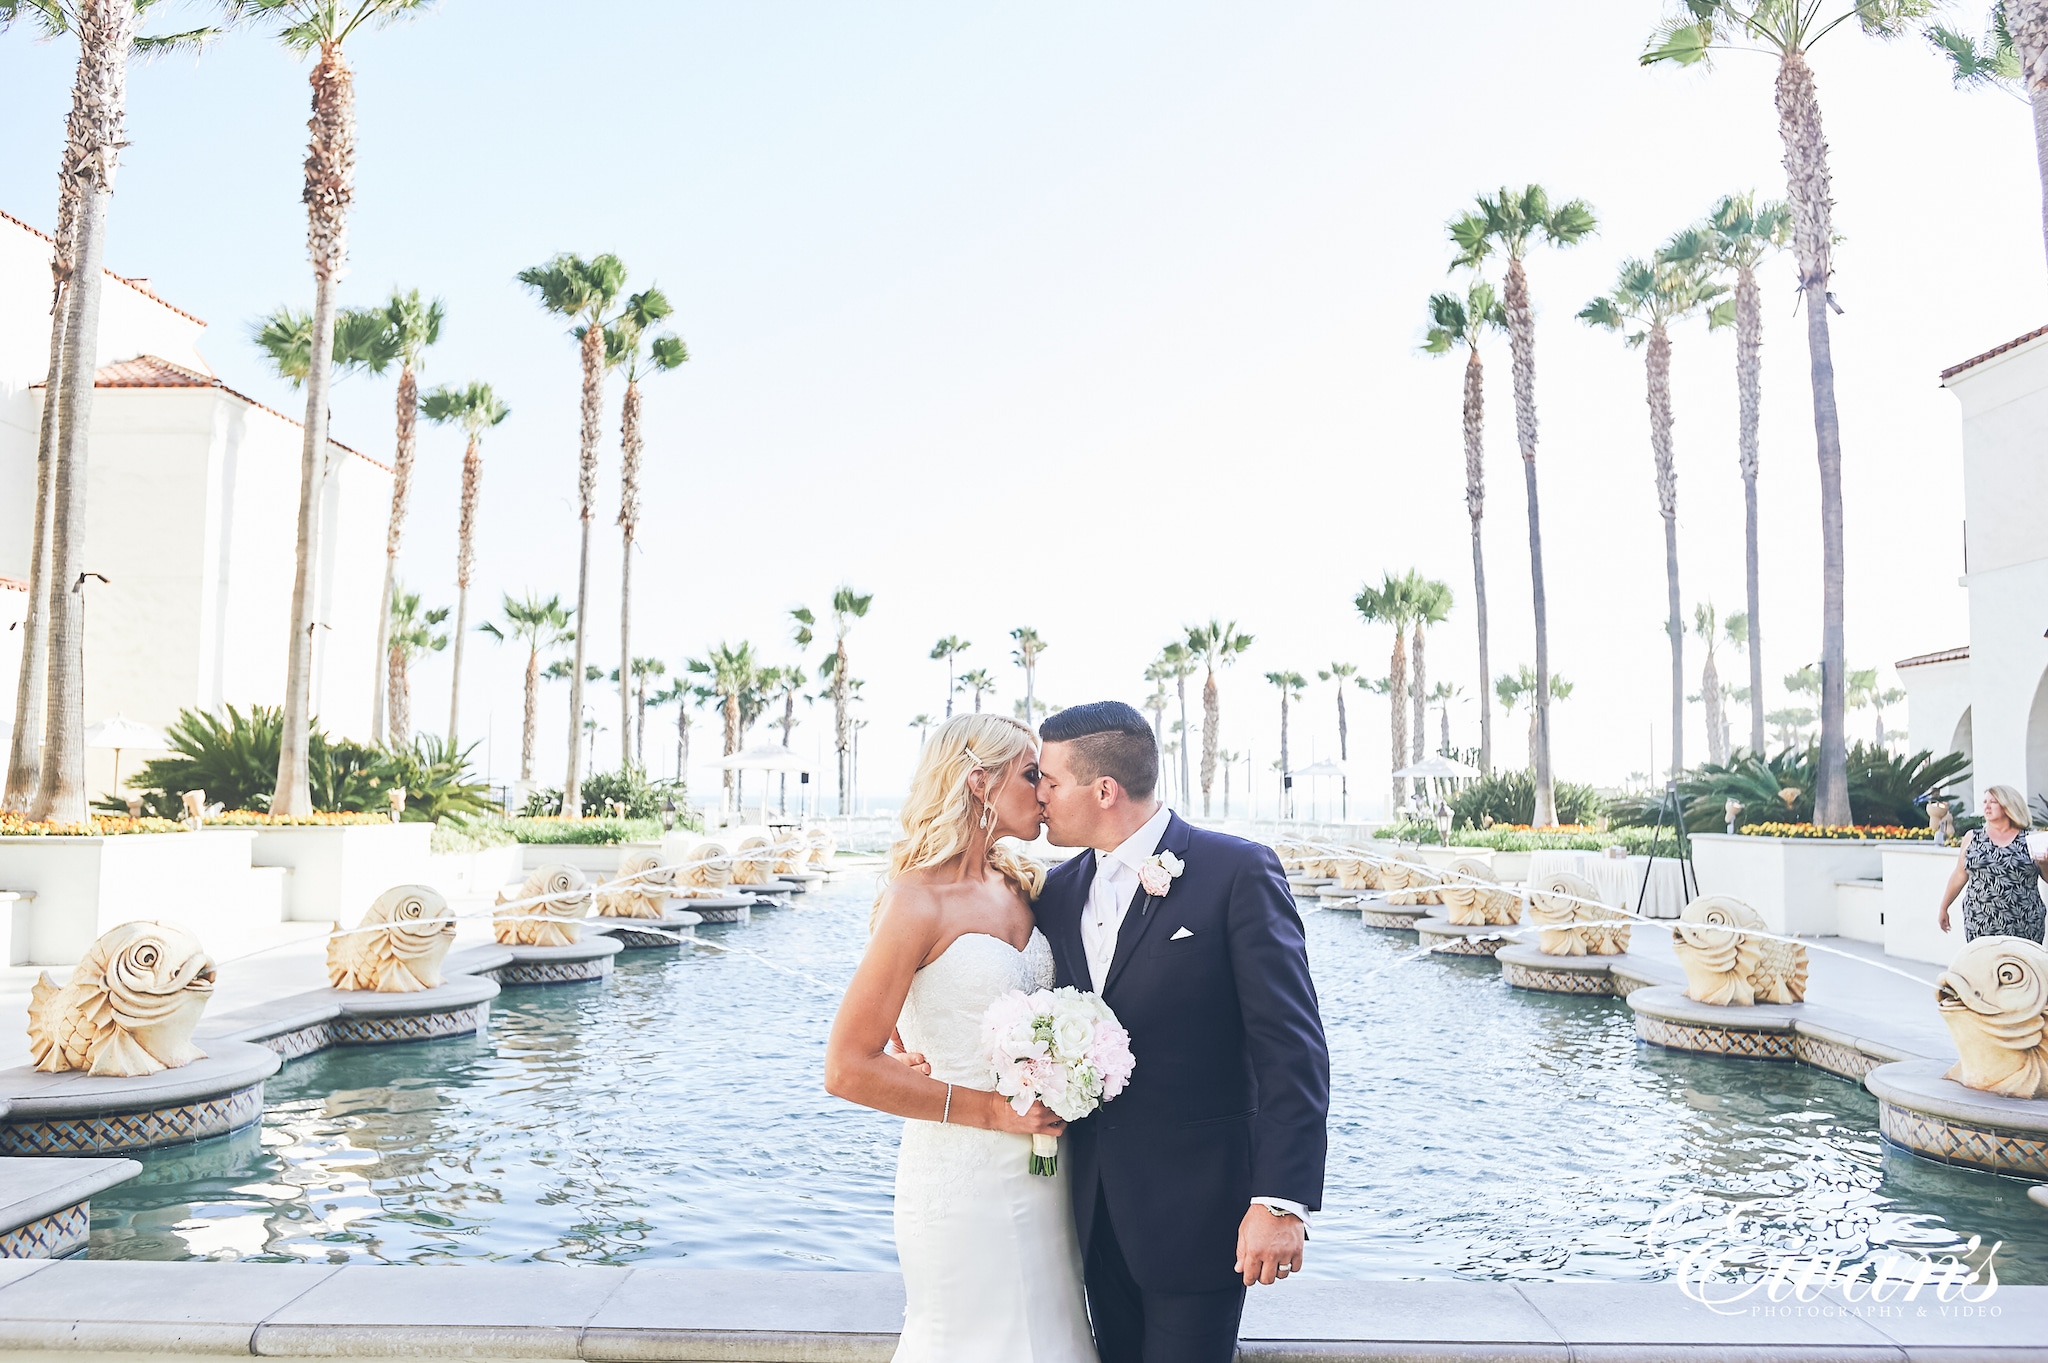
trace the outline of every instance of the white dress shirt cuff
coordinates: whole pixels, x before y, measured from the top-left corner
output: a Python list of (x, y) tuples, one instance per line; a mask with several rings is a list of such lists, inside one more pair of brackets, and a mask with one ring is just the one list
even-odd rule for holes
[(1273, 1197), (1255, 1197), (1251, 1199), (1252, 1204), (1265, 1206), (1276, 1211), (1288, 1213), (1298, 1218), (1306, 1230), (1310, 1223), (1310, 1214), (1305, 1205), (1291, 1200)]

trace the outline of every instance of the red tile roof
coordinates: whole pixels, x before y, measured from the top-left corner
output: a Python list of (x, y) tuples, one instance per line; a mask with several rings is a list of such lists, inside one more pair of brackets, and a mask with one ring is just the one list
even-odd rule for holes
[(0, 590), (11, 590), (26, 593), (29, 589), (27, 582), (0, 575)]
[(1944, 382), (1953, 376), (1972, 367), (2048, 334), (2048, 326), (2042, 326), (1940, 372), (1940, 379)]
[(1970, 657), (1970, 648), (1966, 645), (1912, 657), (1894, 663), (1895, 670), (1915, 666), (1966, 660)]
[[(143, 355), (101, 367), (95, 376), (95, 388), (106, 389), (210, 388), (270, 414), (294, 426), (303, 426), (300, 422), (228, 387), (218, 378), (153, 355)], [(391, 467), (329, 437), (329, 444), (388, 473)]]
[[(105, 270), (107, 277), (135, 290), (159, 305), (204, 327), (208, 323), (195, 315), (164, 300), (150, 288), (147, 281), (120, 276), (110, 270)], [(54, 238), (27, 223), (0, 210), (0, 220), (10, 223), (54, 245)]]

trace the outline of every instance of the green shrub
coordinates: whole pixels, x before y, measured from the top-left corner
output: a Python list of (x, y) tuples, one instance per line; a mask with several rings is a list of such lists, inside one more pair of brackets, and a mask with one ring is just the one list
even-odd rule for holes
[[(1818, 744), (1785, 749), (1767, 759), (1739, 751), (1726, 765), (1704, 764), (1678, 785), (1687, 828), (1695, 832), (1723, 831), (1726, 822), (1725, 802), (1732, 798), (1742, 805), (1737, 824), (1806, 824), (1812, 821), (1818, 762)], [(1970, 763), (1964, 755), (1953, 753), (1937, 758), (1926, 750), (1903, 758), (1861, 742), (1848, 748), (1846, 770), (1852, 817), (1860, 825), (1927, 826), (1926, 812), (1915, 800), (1924, 793), (1943, 791), (1968, 779)], [(1637, 823), (1654, 823), (1660, 796), (1653, 793), (1615, 803), (1614, 817)]]
[[(1452, 845), (1485, 848), (1499, 852), (1524, 852), (1542, 850), (1598, 851), (1617, 845), (1625, 847), (1633, 855), (1646, 854), (1659, 839), (1653, 827), (1623, 826), (1600, 832), (1578, 830), (1541, 832), (1503, 828), (1481, 829), (1457, 828), (1451, 835)], [(1378, 829), (1378, 836), (1435, 846), (1439, 838), (1433, 825), (1406, 823)], [(1666, 856), (1673, 852), (1673, 835), (1668, 827), (1662, 833), (1659, 851)]]
[[(614, 804), (623, 806), (623, 816), (630, 819), (659, 819), (671, 800), (677, 812), (677, 826), (695, 829), (700, 825), (687, 808), (687, 786), (683, 781), (649, 780), (644, 772), (630, 767), (622, 771), (594, 773), (581, 781), (580, 792), (584, 813), (604, 817), (618, 817)], [(531, 817), (553, 817), (561, 814), (563, 791), (558, 787), (532, 791), (521, 813)]]
[(664, 830), (658, 819), (589, 818), (577, 820), (567, 820), (556, 817), (529, 817), (524, 816), (497, 820), (519, 843), (549, 845), (613, 845), (626, 842), (651, 842), (660, 840)]
[[(1450, 797), (1456, 826), (1484, 827), (1490, 818), (1491, 824), (1530, 825), (1535, 819), (1535, 781), (1531, 770), (1497, 772), (1480, 779)], [(1604, 811), (1603, 803), (1591, 786), (1560, 782), (1553, 786), (1557, 820), (1566, 825), (1592, 824)]]
[(472, 817), (456, 814), (437, 819), (431, 837), (431, 851), (438, 854), (471, 853), (493, 847), (515, 845), (519, 842), (502, 817)]

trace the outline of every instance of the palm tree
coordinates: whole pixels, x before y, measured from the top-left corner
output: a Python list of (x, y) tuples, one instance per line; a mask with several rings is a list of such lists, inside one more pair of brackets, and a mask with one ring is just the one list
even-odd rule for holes
[(444, 650), (449, 641), (448, 633), (435, 631), (450, 615), (449, 607), (439, 607), (421, 612), (421, 596), (415, 592), (406, 592), (402, 586), (396, 589), (392, 607), (392, 626), (387, 641), (387, 662), (390, 698), (390, 747), (405, 748), (411, 744), (409, 669), (412, 662), (424, 652)]
[[(1173, 680), (1178, 702), (1180, 732), (1185, 736), (1188, 725), (1186, 681), (1196, 668), (1196, 656), (1185, 641), (1174, 641), (1164, 645), (1154, 666), (1158, 671), (1160, 680)], [(1186, 742), (1182, 742), (1178, 749), (1178, 776), (1181, 801), (1187, 803), (1191, 786)]]
[[(1491, 284), (1482, 279), (1474, 281), (1464, 299), (1448, 292), (1432, 295), (1428, 302), (1430, 325), (1423, 348), (1426, 354), (1448, 354), (1456, 346), (1466, 350), (1462, 411), (1462, 425), (1466, 473), (1466, 502), (1471, 529), (1478, 640), (1478, 665), (1482, 682), (1490, 673), (1487, 604), (1481, 530), (1484, 510), (1484, 389), (1479, 343), (1487, 332), (1506, 330), (1506, 314)], [(1491, 724), (1489, 707), (1481, 707), (1480, 766), (1482, 772), (1491, 772)]]
[(1738, 407), (1738, 450), (1746, 503), (1747, 644), (1749, 657), (1752, 752), (1764, 751), (1763, 668), (1759, 631), (1760, 581), (1758, 494), (1762, 304), (1754, 270), (1769, 252), (1784, 247), (1791, 238), (1791, 209), (1780, 200), (1758, 204), (1752, 193), (1722, 197), (1703, 222), (1677, 235), (1661, 254), (1675, 262), (1695, 262), (1733, 281), (1733, 297), (1716, 304), (1710, 312), (1710, 327), (1734, 325)]
[(1291, 765), (1289, 757), (1289, 714), (1290, 700), (1305, 690), (1306, 680), (1300, 673), (1292, 671), (1276, 671), (1265, 674), (1266, 679), (1280, 692), (1280, 769), (1282, 776), (1282, 818), (1291, 817)]
[(1009, 632), (1016, 646), (1013, 650), (1013, 659), (1024, 673), (1025, 693), (1023, 700), (1023, 721), (1027, 728), (1035, 728), (1035, 673), (1038, 657), (1048, 646), (1035, 629), (1030, 627), (1020, 627)]
[(1452, 753), (1448, 720), (1449, 703), (1463, 697), (1463, 688), (1448, 682), (1439, 682), (1432, 689), (1427, 698), (1428, 702), (1438, 706), (1440, 726), (1439, 754), (1449, 757)]
[(1245, 755), (1230, 751), (1219, 751), (1213, 756), (1222, 765), (1223, 775), (1223, 817), (1228, 820), (1230, 812), (1230, 769), (1236, 763), (1243, 760)]
[(929, 656), (935, 660), (943, 660), (948, 668), (945, 715), (949, 719), (952, 714), (952, 698), (957, 690), (955, 674), (955, 659), (971, 647), (970, 643), (955, 636), (950, 635), (940, 638), (934, 645)]
[[(587, 623), (591, 535), (595, 508), (604, 378), (607, 367), (604, 339), (608, 311), (624, 287), (627, 269), (615, 255), (603, 254), (586, 259), (562, 252), (541, 265), (521, 271), (517, 279), (534, 293), (545, 311), (572, 320), (571, 334), (578, 340), (582, 382), (579, 434), (578, 496), (581, 531), (576, 619)], [(575, 641), (575, 669), (571, 676), (569, 754), (563, 789), (563, 815), (581, 817), (581, 721), (586, 629), (579, 629)]]
[(156, 0), (0, 0), (0, 32), (26, 13), (45, 36), (76, 35), (79, 54), (59, 170), (59, 196), (52, 258), (51, 341), (38, 437), (27, 607), (6, 782), (0, 810), (68, 823), (85, 821), (83, 674), (84, 499), (107, 225), (115, 174), (125, 138), (126, 73), (129, 56), (198, 47), (219, 33), (215, 27), (157, 36), (137, 36), (138, 21)]
[[(380, 334), (369, 368), (381, 373), (393, 359), (401, 364), (397, 382), (392, 498), (387, 534), (384, 593), (379, 614), (376, 657), (383, 658), (390, 625), (389, 606), (408, 507), (411, 477), (416, 453), (416, 416), (419, 404), (417, 376), (426, 348), (436, 343), (446, 313), (441, 299), (423, 300), (417, 289), (404, 293), (396, 292), (381, 309), (343, 311), (337, 322), (337, 340), (369, 319), (377, 323)], [(386, 703), (382, 668), (376, 668), (373, 686), (372, 741), (382, 741)]]
[(1664, 524), (1667, 579), (1667, 638), (1671, 650), (1672, 776), (1677, 779), (1684, 771), (1682, 743), (1686, 689), (1683, 668), (1684, 627), (1680, 594), (1676, 518), (1676, 481), (1670, 377), (1670, 324), (1712, 304), (1724, 291), (1695, 260), (1667, 260), (1661, 255), (1651, 260), (1632, 258), (1622, 262), (1613, 291), (1588, 303), (1578, 315), (1586, 324), (1625, 334), (1627, 345), (1644, 348), (1651, 442), (1659, 507)]
[(1219, 668), (1227, 666), (1251, 646), (1254, 636), (1239, 631), (1235, 620), (1225, 623), (1212, 617), (1207, 623), (1189, 627), (1186, 632), (1186, 647), (1191, 655), (1201, 660), (1206, 674), (1202, 694), (1204, 715), (1200, 772), (1204, 818), (1210, 814), (1210, 797), (1217, 758), (1220, 729), (1220, 695), (1216, 675)]
[(2041, 180), (2044, 241), (2048, 241), (2048, 0), (1998, 0), (1992, 11), (1990, 33), (1981, 48), (1971, 37), (1938, 24), (1929, 30), (1930, 39), (1952, 60), (1955, 85), (1960, 89), (1990, 84), (2004, 88), (2030, 104), (2033, 113), (2038, 173)]
[[(782, 747), (789, 748), (795, 722), (794, 706), (810, 680), (798, 665), (765, 667), (760, 674), (759, 688), (766, 699), (780, 699), (783, 703), (783, 714), (776, 723), (782, 732)], [(783, 812), (787, 810), (787, 772), (779, 774), (779, 804)]]
[[(838, 788), (841, 814), (849, 812), (850, 770), (853, 731), (850, 727), (849, 705), (856, 685), (849, 673), (846, 639), (854, 621), (864, 617), (873, 601), (873, 594), (858, 594), (849, 586), (842, 586), (834, 592), (831, 607), (835, 630), (835, 651), (819, 664), (819, 677), (829, 679), (835, 712), (835, 744), (838, 763)], [(791, 616), (797, 623), (793, 634), (799, 647), (809, 647), (813, 642), (817, 619), (808, 607), (792, 609)]]
[(502, 643), (512, 639), (526, 644), (530, 652), (524, 671), (524, 698), (520, 771), (521, 782), (532, 782), (537, 716), (538, 686), (542, 675), (540, 657), (574, 638), (571, 623), (573, 612), (562, 607), (558, 594), (543, 601), (532, 591), (519, 600), (506, 593), (501, 607), (507, 623), (502, 627), (486, 621), (478, 628)]
[(1805, 305), (1820, 487), (1823, 566), (1821, 740), (1815, 783), (1815, 823), (1838, 826), (1851, 824), (1846, 767), (1843, 520), (1840, 429), (1832, 360), (1829, 309), (1836, 306), (1830, 288), (1834, 236), (1829, 166), (1817, 89), (1807, 55), (1812, 45), (1854, 18), (1868, 36), (1895, 37), (1932, 11), (1937, 0), (1847, 0), (1839, 7), (1821, 0), (1683, 0), (1683, 8), (1652, 36), (1641, 63), (1705, 64), (1716, 50), (1735, 45), (1777, 54), (1776, 100), (1793, 222), (1793, 248)]
[(1348, 721), (1343, 688), (1347, 680), (1357, 673), (1357, 664), (1333, 662), (1327, 670), (1319, 670), (1316, 677), (1323, 681), (1334, 681), (1340, 745), (1340, 761), (1348, 761)]
[(1711, 602), (1695, 604), (1693, 631), (1704, 642), (1706, 657), (1702, 670), (1700, 694), (1705, 715), (1710, 763), (1725, 767), (1730, 757), (1728, 727), (1723, 701), (1723, 690), (1719, 679), (1716, 651), (1723, 627)]
[[(1542, 186), (1532, 184), (1519, 191), (1504, 188), (1495, 196), (1479, 196), (1476, 208), (1449, 224), (1450, 236), (1459, 253), (1454, 266), (1475, 269), (1496, 249), (1507, 255), (1503, 301), (1510, 339), (1517, 436), (1524, 467), (1529, 523), (1537, 678), (1549, 676), (1547, 612), (1535, 460), (1538, 436), (1534, 389), (1534, 318), (1524, 264), (1526, 253), (1540, 239), (1557, 247), (1571, 247), (1593, 233), (1597, 225), (1592, 208), (1581, 199), (1554, 206)], [(1541, 684), (1536, 691), (1538, 742), (1534, 771), (1535, 795), (1534, 825), (1539, 828), (1556, 825), (1549, 736), (1549, 693)]]
[(679, 675), (665, 688), (648, 698), (648, 705), (659, 706), (674, 704), (678, 707), (678, 722), (675, 779), (680, 783), (686, 782), (689, 736), (689, 710), (703, 700), (703, 689), (692, 685)]
[(982, 697), (996, 686), (993, 679), (985, 668), (977, 668), (962, 674), (959, 679), (958, 686), (960, 690), (970, 692), (973, 698), (973, 712), (980, 713), (982, 706)]
[[(1503, 673), (1495, 680), (1495, 695), (1504, 710), (1511, 714), (1519, 702), (1529, 708), (1529, 765), (1533, 772), (1539, 755), (1538, 744), (1539, 714), (1536, 673), (1526, 664), (1522, 664), (1514, 674)], [(1574, 688), (1573, 683), (1552, 675), (1548, 680), (1548, 699), (1561, 701), (1569, 698)]]
[(270, 27), (289, 52), (319, 55), (311, 73), (312, 113), (303, 197), (308, 213), (308, 245), (315, 286), (308, 368), (285, 702), (276, 788), (269, 807), (278, 814), (312, 813), (308, 776), (312, 663), (319, 507), (325, 481), (337, 287), (346, 265), (347, 218), (352, 199), (356, 147), (353, 75), (343, 52), (347, 39), (367, 27), (383, 27), (418, 14), (430, 0), (226, 0), (229, 15)]
[(1773, 728), (1777, 745), (1781, 748), (1789, 748), (1802, 738), (1804, 733), (1815, 721), (1816, 714), (1813, 709), (1805, 707), (1784, 707), (1767, 714), (1767, 721)]
[(667, 673), (667, 664), (655, 657), (635, 657), (631, 663), (632, 688), (635, 701), (633, 730), (634, 740), (633, 766), (644, 773), (646, 769), (644, 751), (646, 709), (650, 702), (649, 685)]
[[(690, 358), (683, 340), (672, 334), (651, 335), (652, 329), (672, 314), (672, 305), (657, 286), (630, 296), (607, 336), (607, 347), (616, 357), (615, 366), (624, 368), (626, 383), (621, 412), (621, 503), (617, 522), (622, 532), (620, 668), (631, 669), (632, 564), (640, 510), (640, 476), (642, 456), (639, 379), (645, 375), (673, 371)], [(641, 751), (637, 714), (627, 705), (627, 691), (621, 690), (622, 753)], [(629, 745), (623, 736), (630, 732), (635, 738)]]
[(1445, 621), (1454, 601), (1450, 587), (1441, 581), (1424, 579), (1417, 597), (1413, 627), (1412, 674), (1411, 692), (1413, 711), (1413, 726), (1411, 736), (1411, 759), (1418, 762), (1424, 758), (1426, 746), (1426, 709), (1428, 694), (1425, 653), (1425, 629)]
[(1164, 689), (1163, 680), (1153, 674), (1156, 668), (1156, 663), (1147, 669), (1146, 678), (1154, 682), (1154, 688), (1143, 704), (1143, 708), (1152, 715), (1152, 725), (1156, 740), (1162, 744), (1165, 740), (1165, 728), (1164, 715), (1169, 699)]
[(472, 382), (463, 388), (440, 387), (424, 396), (420, 411), (436, 424), (458, 424), (466, 435), (459, 520), (457, 571), (458, 599), (447, 741), (453, 748), (458, 742), (459, 705), (467, 614), (467, 595), (473, 574), (475, 522), (482, 473), (481, 444), (483, 432), (503, 422), (511, 409), (496, 397), (488, 384)]
[[(736, 647), (721, 642), (703, 659), (688, 659), (685, 665), (690, 673), (709, 678), (708, 688), (721, 704), (724, 723), (724, 755), (730, 757), (740, 751), (746, 728), (759, 704), (763, 670), (758, 663), (750, 643), (744, 641)], [(728, 768), (724, 774), (724, 788), (729, 804), (736, 798), (736, 772)]]
[[(1366, 585), (1353, 601), (1365, 623), (1389, 625), (1394, 635), (1387, 685), (1390, 707), (1391, 771), (1398, 771), (1410, 764), (1408, 727), (1409, 719), (1409, 694), (1406, 638), (1409, 626), (1416, 619), (1427, 584), (1412, 568), (1403, 574), (1384, 573), (1382, 584), (1376, 588)], [(1397, 810), (1406, 800), (1406, 781), (1401, 777), (1392, 777), (1392, 808)]]
[(909, 723), (909, 727), (916, 728), (919, 732), (919, 745), (921, 749), (925, 742), (929, 730), (936, 722), (928, 714), (920, 713), (912, 718)]

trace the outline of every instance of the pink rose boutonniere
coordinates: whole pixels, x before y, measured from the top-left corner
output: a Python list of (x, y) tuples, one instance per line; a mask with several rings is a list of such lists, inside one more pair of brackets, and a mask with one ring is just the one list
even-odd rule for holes
[(1172, 881), (1183, 873), (1185, 863), (1170, 851), (1163, 851), (1142, 862), (1139, 868), (1141, 885), (1147, 895), (1154, 897), (1164, 897), (1170, 889)]

